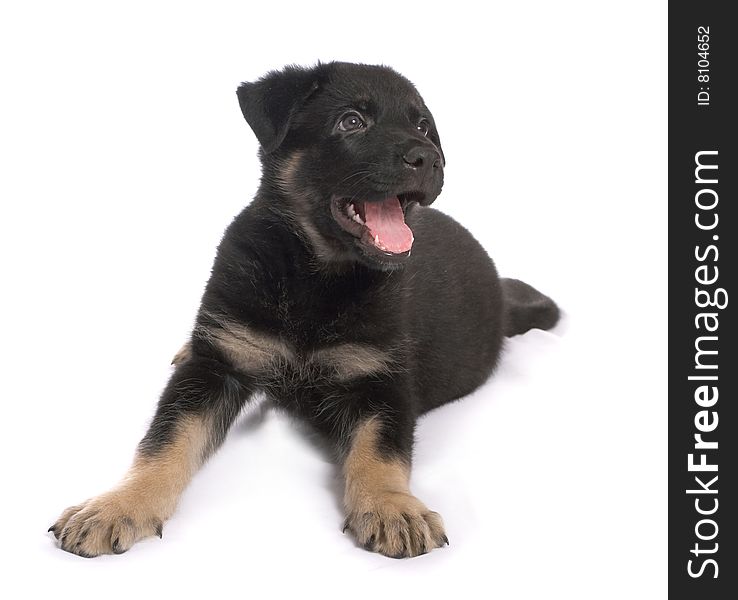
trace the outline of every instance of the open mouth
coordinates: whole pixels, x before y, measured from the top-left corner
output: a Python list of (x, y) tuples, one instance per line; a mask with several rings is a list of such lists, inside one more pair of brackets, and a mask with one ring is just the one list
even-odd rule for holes
[(374, 201), (340, 198), (335, 198), (331, 204), (332, 215), (341, 228), (360, 240), (365, 244), (380, 251), (386, 255), (402, 255), (410, 252), (413, 242), (413, 233), (405, 222), (405, 215), (408, 207), (414, 202), (421, 202), (425, 196), (422, 192), (411, 191)]

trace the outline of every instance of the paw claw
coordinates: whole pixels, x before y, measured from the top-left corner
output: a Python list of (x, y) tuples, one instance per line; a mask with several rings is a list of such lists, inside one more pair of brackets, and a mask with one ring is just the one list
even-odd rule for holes
[(117, 554), (121, 554), (125, 552), (125, 549), (121, 548), (119, 540), (119, 538), (116, 538), (112, 543), (112, 549), (113, 553)]

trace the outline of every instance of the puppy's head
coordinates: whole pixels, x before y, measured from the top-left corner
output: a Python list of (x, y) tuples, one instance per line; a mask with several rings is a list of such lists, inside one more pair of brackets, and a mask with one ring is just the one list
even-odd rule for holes
[(293, 67), (270, 73), (257, 82), (241, 84), (237, 93), (242, 112), (259, 140), (264, 171), (263, 184), (272, 195), (284, 201), (284, 207), (323, 261), (358, 260), (374, 268), (389, 269), (400, 267), (410, 254), (414, 235), (404, 219), (412, 204), (430, 205), (441, 191), (445, 161), (433, 117), (413, 85), (406, 79), (387, 67), (328, 62), (309, 69)]

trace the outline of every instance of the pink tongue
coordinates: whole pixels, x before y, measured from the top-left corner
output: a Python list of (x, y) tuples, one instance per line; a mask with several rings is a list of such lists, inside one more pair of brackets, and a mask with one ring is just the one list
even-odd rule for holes
[(404, 215), (398, 198), (394, 197), (380, 202), (364, 202), (365, 218), (365, 223), (368, 228), (376, 246), (392, 253), (402, 253), (410, 250), (413, 242), (413, 233), (404, 221)]

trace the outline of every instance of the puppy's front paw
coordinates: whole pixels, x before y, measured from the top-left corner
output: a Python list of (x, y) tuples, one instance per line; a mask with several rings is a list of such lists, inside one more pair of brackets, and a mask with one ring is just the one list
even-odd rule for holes
[(62, 549), (84, 557), (93, 557), (103, 554), (119, 554), (128, 550), (137, 540), (154, 535), (162, 536), (163, 519), (137, 501), (136, 497), (124, 492), (112, 491), (65, 510), (56, 522), (49, 529), (59, 541)]
[(365, 509), (349, 512), (343, 531), (349, 530), (364, 548), (395, 558), (414, 557), (447, 544), (448, 540), (445, 534), (442, 520), (439, 514), (430, 510), (415, 497), (406, 493), (395, 492), (378, 495)]

